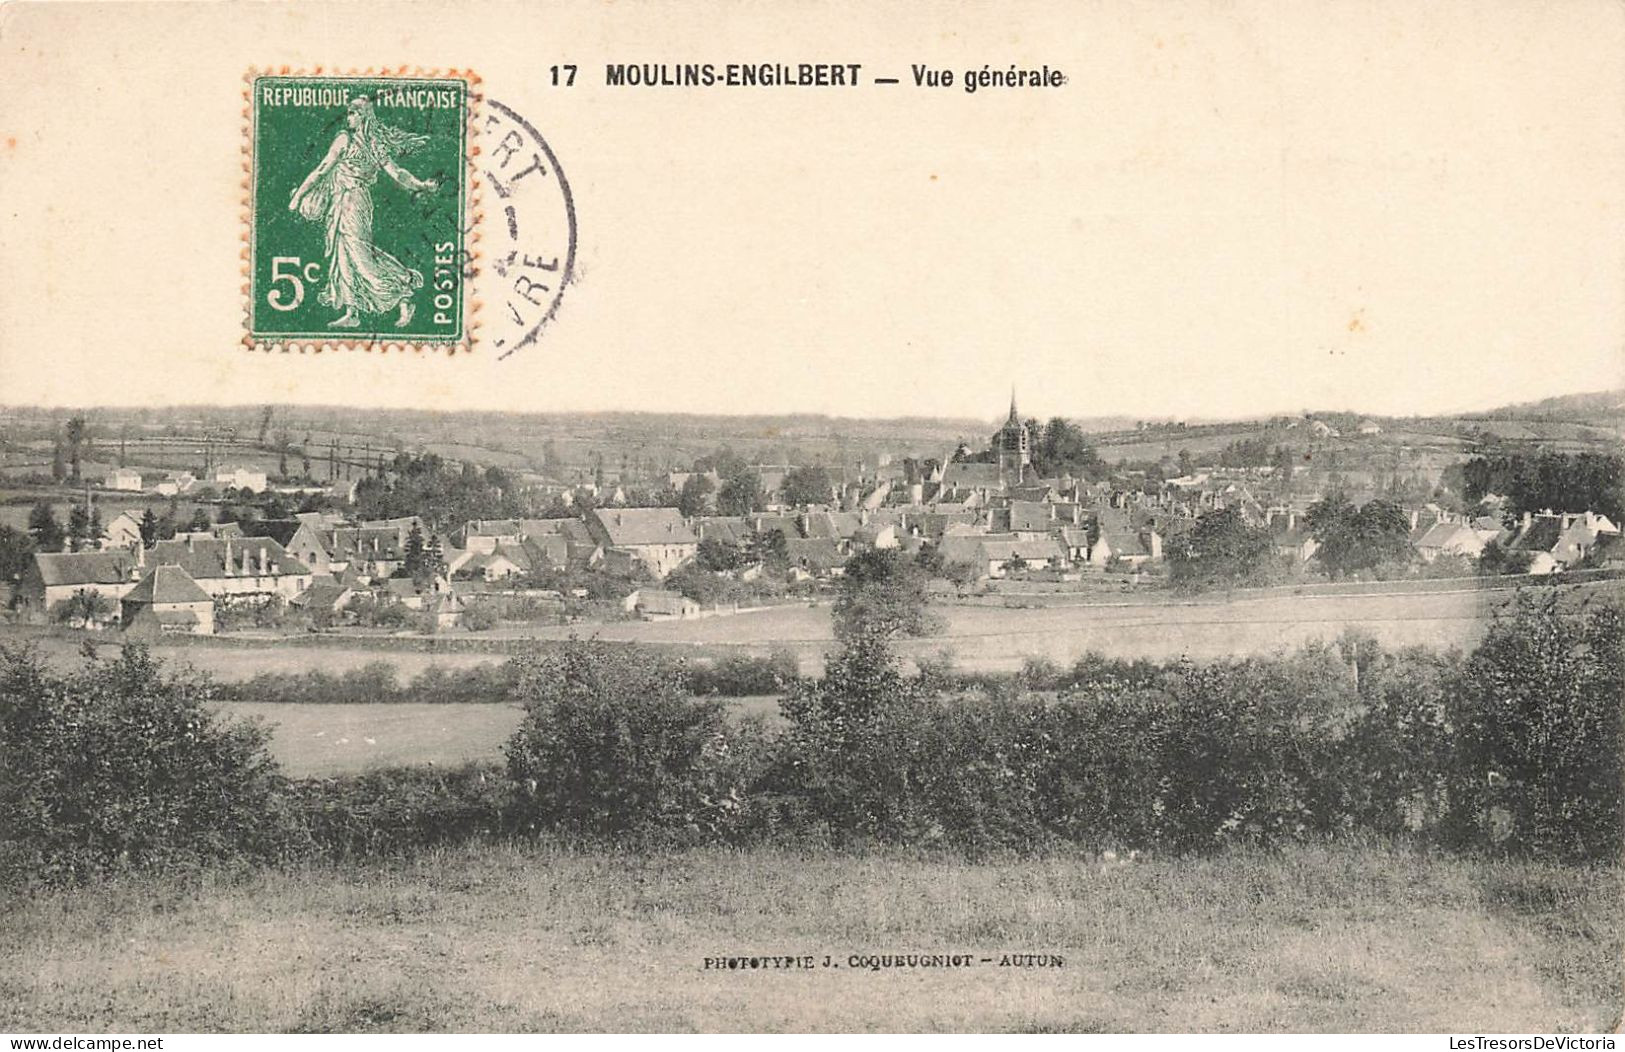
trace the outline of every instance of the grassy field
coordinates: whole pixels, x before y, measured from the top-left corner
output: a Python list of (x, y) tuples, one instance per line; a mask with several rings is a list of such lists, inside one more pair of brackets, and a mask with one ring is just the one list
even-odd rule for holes
[[(1478, 641), (1493, 610), (1509, 601), (1511, 592), (1464, 592), (1352, 595), (1274, 595), (1228, 601), (1101, 604), (1022, 608), (941, 604), (934, 610), (946, 623), (941, 634), (901, 643), (902, 652), (912, 657), (951, 649), (960, 668), (979, 671), (1013, 671), (1029, 657), (1043, 657), (1065, 664), (1090, 651), (1126, 659), (1212, 658), (1277, 652), (1315, 639), (1332, 640), (1351, 627), (1366, 631), (1388, 646), (1470, 647)], [(732, 645), (762, 652), (778, 645), (798, 652), (805, 670), (813, 670), (833, 639), (828, 607), (787, 606), (735, 616), (688, 621), (613, 623), (592, 629), (604, 639), (705, 647)], [(1619, 588), (1618, 581), (1573, 588), (1578, 595)], [(537, 629), (541, 638), (566, 638), (568, 629)]]
[[(1337, 595), (1279, 595), (1193, 602), (1170, 601), (1045, 607), (940, 605), (935, 608), (946, 624), (941, 634), (900, 644), (904, 656), (917, 657), (950, 650), (960, 668), (973, 671), (1017, 670), (1028, 657), (1042, 657), (1067, 665), (1088, 651), (1126, 659), (1214, 658), (1278, 652), (1315, 639), (1333, 640), (1349, 627), (1368, 632), (1387, 646), (1424, 645), (1436, 648), (1476, 645), (1493, 611), (1509, 602), (1512, 592), (1463, 590), (1458, 592)], [(531, 629), (534, 639), (562, 639), (574, 635), (661, 645), (680, 653), (720, 654), (732, 650), (763, 653), (782, 647), (796, 653), (806, 674), (816, 674), (834, 641), (828, 606), (792, 605), (732, 616), (683, 621), (614, 623)], [(345, 671), (376, 661), (388, 661), (402, 682), (432, 666), (461, 669), (504, 660), (500, 654), (441, 652), (327, 644), (316, 646), (291, 641), (254, 646), (156, 646), (158, 655), (229, 680), (247, 679), (261, 672)], [(77, 664), (80, 644), (74, 638), (37, 637), (39, 649), (59, 665)], [(1621, 590), (1619, 580), (1566, 587), (1570, 602)]]
[[(1617, 1024), (1621, 979), (1621, 871), (1429, 858), (1384, 848), (1311, 848), (1110, 866), (1082, 858), (980, 862), (890, 854), (822, 856), (767, 850), (644, 855), (572, 852), (544, 847), (478, 847), (398, 863), (182, 880), (118, 881), (86, 890), (44, 893), (0, 905), (0, 1029), (12, 1031), (916, 1031), (1413, 1031), (1465, 1033), (1595, 1031)], [(839, 967), (789, 971), (706, 971), (704, 958), (731, 955), (830, 956)], [(852, 954), (971, 954), (975, 966), (955, 969), (850, 967)], [(1061, 968), (1000, 967), (1002, 954), (1060, 954)]]
[(225, 701), (220, 707), (233, 715), (262, 721), (272, 730), (271, 750), (286, 774), (295, 777), (328, 776), (383, 767), (430, 763), (447, 766), (478, 760), (501, 760), (502, 748), (520, 721), (522, 710), (511, 704), (362, 704), (350, 705), (238, 703)]
[[(385, 767), (429, 763), (446, 767), (471, 761), (501, 761), (504, 745), (522, 719), (523, 709), (511, 704), (283, 704), (224, 702), (219, 706), (231, 715), (263, 721), (272, 731), (270, 750), (289, 777), (331, 776)], [(771, 696), (722, 699), (730, 714), (778, 717), (778, 698)]]

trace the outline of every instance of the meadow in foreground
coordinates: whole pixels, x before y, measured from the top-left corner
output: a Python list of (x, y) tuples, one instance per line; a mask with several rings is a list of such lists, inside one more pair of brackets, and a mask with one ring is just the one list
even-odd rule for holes
[[(469, 845), (407, 861), (308, 866), (186, 878), (118, 878), (92, 888), (11, 894), (0, 914), (0, 1029), (16, 1031), (1043, 1030), (1066, 1031), (1597, 1031), (1617, 1026), (1622, 978), (1621, 868), (1472, 860), (1380, 845), (1231, 849), (1212, 858), (1105, 863), (1093, 856), (978, 861), (894, 851), (813, 854), (766, 848), (625, 854), (541, 846)], [(1061, 953), (1065, 967), (876, 971), (846, 967), (850, 954)], [(704, 958), (732, 954), (830, 955), (843, 967), (805, 971), (705, 971)]]

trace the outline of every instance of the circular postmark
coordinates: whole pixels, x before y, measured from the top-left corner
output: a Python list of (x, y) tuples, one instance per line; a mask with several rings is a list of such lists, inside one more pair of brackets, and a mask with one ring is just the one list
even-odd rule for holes
[(556, 314), (565, 289), (573, 279), (577, 239), (575, 211), (569, 185), (553, 151), (534, 126), (499, 101), (486, 98), (481, 123), (480, 172), (484, 181), (481, 210), (484, 214), (477, 281), (483, 306), (480, 341), (504, 358), (533, 343)]

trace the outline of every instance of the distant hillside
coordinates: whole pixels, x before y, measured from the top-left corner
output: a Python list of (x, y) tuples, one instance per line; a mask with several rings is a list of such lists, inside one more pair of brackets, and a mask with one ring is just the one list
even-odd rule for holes
[(1524, 419), (1566, 421), (1582, 423), (1604, 423), (1625, 415), (1625, 390), (1608, 391), (1565, 395), (1507, 406), (1480, 413), (1463, 414), (1462, 419)]

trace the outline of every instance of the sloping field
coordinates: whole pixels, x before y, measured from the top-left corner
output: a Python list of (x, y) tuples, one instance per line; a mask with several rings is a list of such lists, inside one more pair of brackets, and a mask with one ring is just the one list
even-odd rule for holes
[[(1127, 659), (1207, 658), (1276, 652), (1316, 639), (1331, 641), (1350, 628), (1368, 632), (1388, 646), (1471, 647), (1481, 637), (1489, 616), (1512, 600), (1512, 592), (1462, 591), (1418, 594), (1294, 595), (1219, 601), (1106, 604), (1028, 608), (950, 605), (935, 608), (946, 624), (940, 635), (904, 642), (903, 650), (914, 657), (950, 648), (962, 669), (1001, 670), (1018, 668), (1026, 657), (1042, 657), (1066, 664), (1089, 651)], [(787, 645), (801, 656), (804, 668), (814, 667), (833, 641), (828, 607), (783, 607), (735, 616), (689, 621), (615, 623), (597, 627), (596, 634), (605, 639), (696, 646), (736, 645), (752, 651)], [(1619, 582), (1606, 582), (1567, 589), (1569, 602), (1619, 589)], [(540, 629), (539, 638), (566, 638), (568, 631)]]

